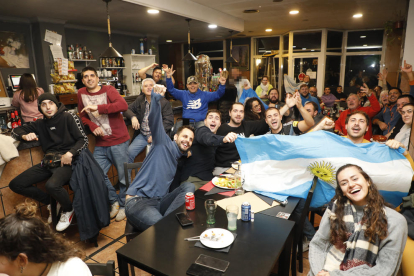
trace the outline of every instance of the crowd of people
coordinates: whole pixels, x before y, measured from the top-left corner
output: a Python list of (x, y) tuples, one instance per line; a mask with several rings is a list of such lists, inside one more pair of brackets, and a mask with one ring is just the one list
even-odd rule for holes
[[(16, 140), (39, 141), (45, 156), (49, 155), (52, 165), (38, 164), (22, 173), (10, 182), (10, 189), (50, 207), (50, 197), (54, 198), (63, 209), (56, 231), (63, 231), (72, 223), (74, 208), (64, 185), (68, 183), (72, 175), (72, 165), (76, 164), (80, 154), (88, 147), (87, 127), (95, 137), (96, 143), (93, 156), (100, 168), (108, 191), (109, 216), (119, 222), (125, 218), (139, 231), (143, 231), (183, 204), (186, 193), (194, 191), (225, 171), (240, 158), (235, 142), (237, 138), (264, 135), (302, 135), (311, 131), (333, 131), (356, 144), (369, 143), (373, 133), (372, 126), (378, 126), (376, 132), (389, 138), (386, 144), (393, 149), (408, 148), (414, 109), (414, 77), (411, 65), (405, 63), (402, 69), (409, 77), (412, 91), (404, 95), (399, 88), (393, 87), (384, 90), (379, 86), (372, 89), (365, 84), (355, 93), (346, 94), (339, 85), (336, 90), (326, 86), (322, 97), (318, 97), (316, 87), (303, 83), (295, 93), (287, 93), (283, 103), (279, 91), (270, 85), (268, 77), (264, 76), (261, 85), (254, 91), (247, 80), (243, 79), (237, 70), (232, 71), (232, 80), (228, 80), (228, 73), (221, 73), (219, 90), (212, 92), (201, 91), (196, 76), (187, 78), (187, 91), (174, 88), (173, 66), (163, 65), (167, 80), (163, 84), (160, 77), (161, 68), (154, 64), (139, 71), (142, 76), (142, 94), (129, 106), (112, 86), (100, 86), (96, 70), (89, 66), (82, 70), (82, 81), (85, 86), (78, 91), (79, 116), (68, 111), (52, 94), (44, 93), (23, 76), (21, 90), (15, 94), (15, 103), (20, 102), (21, 108), (31, 105), (32, 111), (26, 110), (27, 123), (13, 130), (12, 135)], [(387, 269), (393, 275), (399, 266), (407, 234), (406, 220), (386, 204), (364, 169), (351, 164), (338, 168), (336, 194), (324, 215), (318, 233), (309, 221), (305, 221), (304, 234), (310, 245), (311, 275), (335, 275), (336, 270), (345, 271), (358, 266), (353, 275), (361, 275), (358, 271)], [(41, 223), (36, 219), (22, 214), (23, 210), (36, 207), (27, 203), (14, 214), (0, 220), (0, 258), (8, 258), (24, 272), (26, 267), (49, 270), (69, 262), (77, 262), (76, 253), (69, 250), (62, 258), (37, 259), (36, 255), (23, 254), (23, 249), (12, 249), (6, 245), (8, 239), (7, 224), (15, 220), (22, 224)], [(137, 155), (148, 147), (147, 153), (140, 170), (127, 190), (124, 163), (132, 163)], [(175, 124), (171, 104), (164, 98), (165, 90), (158, 85), (164, 85), (170, 95), (183, 103), (183, 118), (189, 120), (191, 124)], [(322, 108), (330, 108), (339, 103), (347, 105), (336, 121), (322, 114)], [(118, 170), (119, 194), (115, 189), (107, 175), (112, 164)], [(228, 109), (222, 112), (223, 108), (209, 109), (207, 104), (225, 97)], [(303, 198), (292, 215), (292, 219), (299, 219), (305, 204)], [(131, 140), (123, 116), (130, 120), (135, 133)], [(46, 192), (33, 185), (46, 179)], [(406, 150), (403, 155), (414, 165)], [(380, 75), (380, 80), (386, 81), (386, 72)], [(154, 69), (152, 76), (145, 73), (148, 69)], [(13, 239), (17, 242), (30, 232)], [(30, 123), (30, 117), (43, 118)], [(50, 230), (42, 230), (46, 235)], [(348, 247), (344, 252), (345, 241)], [(356, 247), (363, 248), (362, 253)]]

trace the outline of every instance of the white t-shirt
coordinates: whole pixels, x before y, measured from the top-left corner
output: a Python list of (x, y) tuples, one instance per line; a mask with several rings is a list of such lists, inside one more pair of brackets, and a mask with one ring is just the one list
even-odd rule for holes
[(89, 269), (85, 263), (79, 258), (75, 257), (71, 258), (65, 262), (59, 262), (53, 263), (51, 268), (47, 276), (72, 276), (76, 275), (77, 276), (92, 276), (92, 275)]

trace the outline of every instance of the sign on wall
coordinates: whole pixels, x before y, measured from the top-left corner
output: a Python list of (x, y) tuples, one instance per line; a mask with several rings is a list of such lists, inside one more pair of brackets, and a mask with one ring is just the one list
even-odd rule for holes
[(25, 35), (21, 34), (10, 32), (0, 32), (0, 68), (30, 68), (29, 62), (29, 58), (24, 36)]

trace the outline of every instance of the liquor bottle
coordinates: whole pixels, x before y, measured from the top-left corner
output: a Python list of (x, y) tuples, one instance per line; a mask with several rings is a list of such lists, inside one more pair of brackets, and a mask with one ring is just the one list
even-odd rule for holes
[(83, 48), (83, 59), (89, 59), (88, 51), (87, 50), (85, 45)]
[(77, 43), (74, 50), (75, 56), (76, 54), (76, 59), (80, 59), (79, 54), (79, 47)]
[(71, 60), (73, 59), (73, 52), (70, 45), (68, 47), (68, 59)]
[(91, 50), (89, 52), (89, 59), (91, 59), (92, 61), (93, 57)]
[(142, 41), (140, 44), (140, 54), (144, 54), (144, 44)]
[(80, 44), (79, 49), (79, 59), (84, 59), (82, 50), (82, 46)]
[(121, 60), (119, 57), (117, 63), (118, 67), (121, 67)]
[(7, 112), (7, 127), (8, 129), (12, 129), (12, 125), (11, 114), (10, 112)]
[(101, 58), (101, 63), (102, 67), (106, 67), (106, 65), (105, 58)]

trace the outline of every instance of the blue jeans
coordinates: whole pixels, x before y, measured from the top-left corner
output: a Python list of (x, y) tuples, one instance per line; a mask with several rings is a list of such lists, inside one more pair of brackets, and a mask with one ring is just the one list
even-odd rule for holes
[(145, 148), (148, 144), (147, 139), (148, 141), (149, 136), (146, 136), (140, 133), (139, 135), (135, 137), (135, 138), (129, 146), (128, 149), (128, 163), (134, 163), (134, 160), (137, 155), (143, 150), (145, 149)]
[(137, 197), (129, 198), (126, 203), (125, 210), (128, 221), (138, 230), (143, 231), (150, 227), (185, 203), (185, 197), (186, 193), (190, 192), (194, 193), (195, 189), (194, 185), (190, 182), (186, 182), (181, 184), (178, 188), (162, 197), (147, 198), (145, 197)]
[[(94, 154), (93, 152), (94, 157), (103, 171), (105, 175), (105, 182), (108, 188), (109, 196), (110, 203), (113, 204), (117, 201), (122, 209), (125, 205), (125, 199), (126, 187), (124, 169), (124, 163), (128, 161), (127, 153), (129, 141), (116, 145), (107, 147), (95, 147)], [(120, 191), (118, 196), (115, 189), (109, 180), (107, 175), (108, 171), (113, 163), (118, 173), (118, 179), (120, 183)]]

